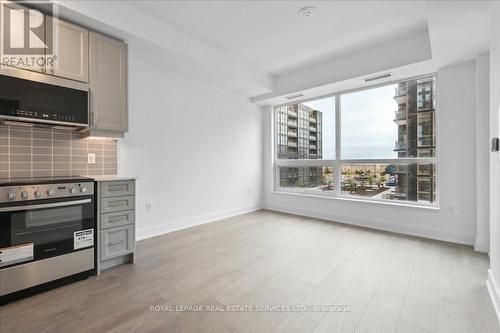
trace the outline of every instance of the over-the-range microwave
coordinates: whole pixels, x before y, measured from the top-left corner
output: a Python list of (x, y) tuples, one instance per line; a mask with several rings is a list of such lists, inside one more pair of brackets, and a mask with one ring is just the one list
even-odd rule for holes
[(88, 89), (76, 89), (59, 85), (51, 84), (37, 80), (35, 75), (35, 79), (31, 79), (5, 75), (0, 75), (0, 119), (4, 121), (11, 121), (29, 123), (35, 123), (59, 126), (71, 126), (79, 128), (83, 128), (88, 127), (89, 122), (88, 107)]

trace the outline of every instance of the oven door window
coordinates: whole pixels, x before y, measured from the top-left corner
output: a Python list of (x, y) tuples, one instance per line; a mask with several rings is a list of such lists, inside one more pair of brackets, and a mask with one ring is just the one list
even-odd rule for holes
[(13, 213), (11, 217), (12, 221), (13, 231), (12, 237), (14, 243), (20, 244), (30, 242), (35, 236), (38, 245), (42, 245), (68, 239), (73, 237), (73, 233), (84, 228), (83, 224), (85, 219), (84, 212), (84, 207), (81, 205), (60, 207)]
[[(63, 203), (64, 201), (55, 199), (45, 203), (47, 204), (47, 208), (42, 208), (30, 209), (28, 204), (25, 208), (8, 212), (0, 213), (0, 219), (4, 224), (4, 226), (8, 225), (10, 230), (2, 227), (2, 232), (8, 232), (9, 237), (2, 237), (0, 248), (25, 244), (33, 243), (34, 247), (34, 259), (37, 260), (58, 255), (69, 253), (75, 251), (74, 244), (74, 233), (78, 231), (90, 229), (94, 229), (94, 208), (93, 199), (89, 198), (88, 202), (51, 207), (52, 203)], [(40, 202), (35, 202), (38, 207), (42, 206)]]

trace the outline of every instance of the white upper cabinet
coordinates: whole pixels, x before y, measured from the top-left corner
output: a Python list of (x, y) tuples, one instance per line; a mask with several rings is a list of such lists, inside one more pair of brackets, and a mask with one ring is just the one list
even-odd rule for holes
[(122, 42), (95, 32), (90, 32), (90, 74), (89, 78), (90, 96), (90, 135), (92, 135), (93, 130), (120, 133), (126, 132), (128, 128), (127, 97), (127, 45)]
[(51, 65), (50, 56), (47, 59), (46, 73), (52, 75), (84, 82), (88, 82), (89, 72), (89, 34), (88, 30), (65, 21), (47, 16), (47, 28), (46, 35), (48, 36), (50, 31), (48, 27), (52, 25), (53, 33), (53, 55), (55, 57)]

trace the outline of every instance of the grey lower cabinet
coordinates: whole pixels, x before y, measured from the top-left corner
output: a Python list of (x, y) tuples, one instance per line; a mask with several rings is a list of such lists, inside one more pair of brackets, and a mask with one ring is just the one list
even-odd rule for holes
[(99, 275), (102, 270), (121, 264), (135, 262), (135, 183), (135, 179), (123, 179), (125, 180), (97, 181), (97, 227), (98, 233), (97, 272)]
[(125, 255), (133, 253), (134, 245), (134, 225), (125, 225), (118, 227), (114, 227), (107, 229), (102, 229), (100, 233), (101, 235), (100, 243), (101, 249), (100, 257), (101, 261), (105, 261)]

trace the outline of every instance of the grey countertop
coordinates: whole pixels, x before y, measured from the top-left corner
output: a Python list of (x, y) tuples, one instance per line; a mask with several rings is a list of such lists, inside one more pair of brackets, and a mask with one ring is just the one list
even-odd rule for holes
[(106, 181), (113, 181), (130, 180), (134, 180), (138, 178), (136, 177), (130, 176), (112, 175), (103, 175), (101, 176), (89, 176), (92, 177), (95, 181), (99, 182)]

